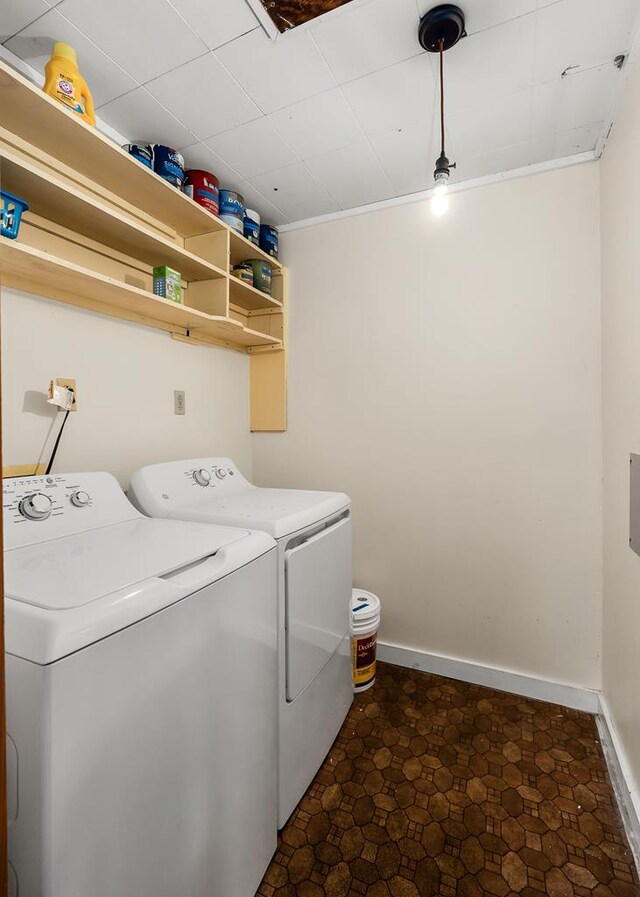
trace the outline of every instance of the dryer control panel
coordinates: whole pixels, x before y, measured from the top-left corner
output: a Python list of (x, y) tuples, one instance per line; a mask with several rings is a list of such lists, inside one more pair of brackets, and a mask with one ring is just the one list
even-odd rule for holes
[(132, 476), (128, 495), (135, 505), (153, 516), (160, 517), (166, 516), (174, 509), (206, 498), (227, 496), (256, 488), (242, 475), (233, 461), (227, 458), (200, 458), (183, 461), (177, 461), (148, 466), (139, 470)]
[(9, 549), (65, 536), (138, 517), (139, 515), (127, 500), (117, 481), (108, 473), (80, 473), (70, 474), (8, 478), (3, 480), (3, 518), (5, 547)]

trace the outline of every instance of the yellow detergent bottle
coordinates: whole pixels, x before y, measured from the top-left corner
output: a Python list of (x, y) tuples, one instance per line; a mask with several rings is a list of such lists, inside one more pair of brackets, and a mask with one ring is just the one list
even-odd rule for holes
[(93, 100), (89, 89), (77, 66), (77, 59), (75, 49), (66, 43), (58, 42), (54, 46), (51, 58), (45, 67), (45, 80), (44, 91), (82, 118), (91, 125), (95, 127), (95, 114)]

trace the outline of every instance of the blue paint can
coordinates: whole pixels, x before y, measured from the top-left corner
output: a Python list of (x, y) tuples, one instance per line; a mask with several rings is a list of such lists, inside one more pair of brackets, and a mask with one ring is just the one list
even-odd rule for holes
[(272, 257), (277, 259), (278, 255), (279, 242), (278, 237), (278, 230), (273, 226), (266, 224), (261, 224), (260, 229), (259, 245), (262, 250)]
[(151, 169), (153, 168), (153, 147), (149, 144), (142, 144), (130, 143), (122, 146), (123, 149), (140, 163)]
[(244, 236), (251, 242), (259, 246), (260, 224), (260, 216), (256, 211), (246, 208), (244, 216)]
[(182, 189), (185, 176), (185, 164), (183, 156), (178, 151), (171, 147), (159, 144), (153, 145), (153, 169), (157, 174), (177, 188)]
[(244, 228), (244, 213), (245, 207), (243, 197), (236, 192), (224, 189), (219, 190), (219, 218), (242, 235)]

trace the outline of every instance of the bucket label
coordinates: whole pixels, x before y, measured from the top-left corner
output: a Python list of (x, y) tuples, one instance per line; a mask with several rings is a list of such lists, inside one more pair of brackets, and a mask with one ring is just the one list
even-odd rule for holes
[(354, 686), (356, 689), (366, 685), (375, 678), (376, 670), (376, 658), (377, 634), (375, 633), (360, 637), (352, 636), (352, 647), (353, 677)]

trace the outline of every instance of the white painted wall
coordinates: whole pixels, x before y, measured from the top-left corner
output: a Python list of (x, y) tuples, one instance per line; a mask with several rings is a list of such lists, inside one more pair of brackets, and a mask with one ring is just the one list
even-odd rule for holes
[(383, 641), (582, 687), (600, 687), (601, 576), (601, 449), (598, 167), (589, 164), (454, 195), (449, 215), (437, 221), (421, 203), (399, 207), (290, 232), (283, 237), (284, 260), (291, 270), (289, 429), (285, 435), (254, 435), (254, 476), (260, 484), (343, 490), (354, 499), (356, 584), (379, 593), (383, 602)]
[(601, 216), (603, 331), (604, 468), (604, 612), (603, 667), (604, 692), (610, 719), (621, 747), (629, 785), (640, 816), (640, 558), (629, 547), (629, 454), (640, 452), (640, 191), (640, 66), (636, 65), (616, 115), (614, 127), (601, 161)]
[[(10, 465), (37, 462), (46, 441), (47, 457), (62, 416), (45, 403), (43, 394), (52, 376), (73, 377), (78, 381), (79, 411), (69, 417), (55, 462), (55, 471), (107, 470), (115, 474), (125, 488), (132, 471), (145, 464), (200, 455), (232, 456), (247, 475), (251, 475), (251, 446), (248, 417), (248, 357), (225, 349), (191, 346), (171, 340), (168, 334), (2, 288), (2, 300), (3, 464)], [(173, 415), (173, 392), (175, 388), (186, 390), (186, 416)]]

